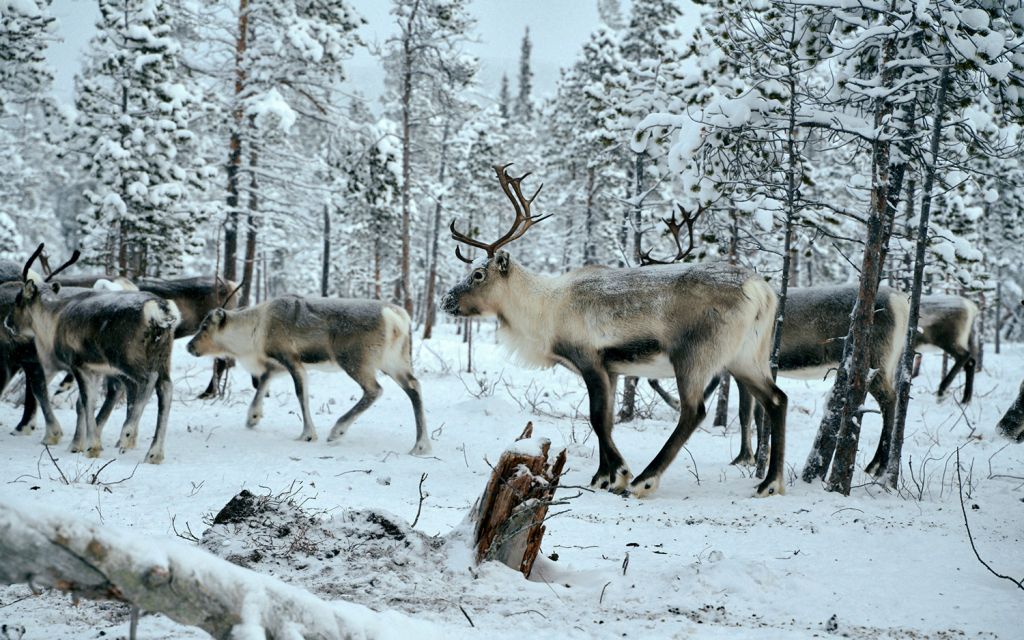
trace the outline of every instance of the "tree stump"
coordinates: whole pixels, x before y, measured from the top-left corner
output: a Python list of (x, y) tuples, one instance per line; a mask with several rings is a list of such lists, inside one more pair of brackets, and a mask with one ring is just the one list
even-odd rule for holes
[(529, 577), (538, 554), (545, 530), (544, 521), (566, 461), (566, 452), (564, 448), (552, 462), (548, 460), (551, 442), (546, 438), (532, 438), (533, 426), (531, 422), (512, 446), (503, 453), (493, 471), (487, 487), (475, 506), (471, 516), (474, 523), (474, 545), (477, 563), (487, 560), (497, 560)]

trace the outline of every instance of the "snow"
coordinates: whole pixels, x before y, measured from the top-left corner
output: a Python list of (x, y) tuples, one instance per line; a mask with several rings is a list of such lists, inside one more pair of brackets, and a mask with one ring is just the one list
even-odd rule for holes
[(253, 116), (258, 127), (278, 127), (284, 132), (288, 132), (297, 119), (297, 115), (277, 89), (272, 88), (263, 94), (251, 100), (245, 111), (246, 115)]
[[(530, 581), (500, 564), (470, 569), (470, 552), (451, 549), (442, 558), (420, 550), (378, 559), (352, 548), (345, 562), (298, 565), (265, 563), (260, 569), (324, 598), (350, 600), (354, 609), (379, 611), (378, 623), (396, 636), (420, 637), (409, 617), (443, 628), (443, 637), (544, 638), (696, 637), (717, 639), (826, 637), (828, 621), (835, 615), (838, 635), (854, 638), (1018, 637), (1020, 591), (987, 573), (971, 553), (960, 511), (953, 454), (961, 446), (968, 515), (979, 553), (1002, 573), (1024, 577), (1022, 510), (1024, 448), (997, 437), (994, 425), (1013, 400), (1024, 371), (1024, 346), (1005, 344), (1002, 355), (987, 352), (972, 404), (962, 410), (953, 399), (935, 401), (941, 358), (926, 355), (908, 420), (904, 487), (900, 495), (861, 485), (847, 499), (795, 478), (815, 434), (829, 382), (781, 380), (789, 398), (786, 496), (755, 500), (749, 471), (727, 465), (739, 448), (736, 418), (727, 430), (704, 423), (672, 466), (654, 497), (644, 500), (570, 488), (587, 484), (597, 465), (596, 444), (588, 423), (585, 389), (577, 376), (563, 369), (529, 371), (511, 364), (487, 323), (474, 338), (476, 374), (465, 374), (466, 347), (448, 323), (437, 328), (436, 339), (413, 347), (435, 454), (421, 458), (403, 454), (414, 441), (413, 410), (397, 385), (383, 379), (384, 394), (336, 444), (323, 442), (328, 427), (358, 398), (359, 388), (342, 374), (311, 371), (308, 393), (321, 441), (296, 442), (302, 424), (290, 383), (281, 378), (272, 385), (261, 427), (248, 431), (243, 425), (252, 390), (241, 368), (232, 369), (227, 398), (210, 402), (194, 400), (209, 378), (210, 362), (188, 356), (179, 340), (174, 355), (175, 401), (172, 409), (164, 464), (143, 465), (144, 448), (119, 455), (112, 445), (119, 425), (108, 426), (106, 455), (97, 461), (66, 452), (69, 437), (51, 450), (71, 484), (65, 484), (35, 437), (7, 436), (21, 410), (9, 403), (0, 404), (0, 499), (62, 511), (143, 537), (152, 557), (190, 551), (171, 528), (203, 534), (203, 520), (245, 487), (258, 494), (287, 490), (296, 479), (304, 485), (305, 508), (323, 512), (336, 532), (351, 525), (354, 510), (383, 510), (408, 523), (418, 512), (420, 474), (427, 473), (418, 532), (445, 535), (458, 529), (488, 480), (492, 465), (532, 419), (536, 438), (548, 438), (553, 452), (568, 448), (567, 470), (556, 498), (567, 503), (552, 510), (538, 563)], [(127, 635), (127, 610), (121, 605), (83, 601), (76, 607), (68, 597), (0, 587), (0, 621), (27, 626), (25, 640)], [(640, 388), (652, 418), (615, 426), (616, 442), (636, 473), (658, 451), (675, 425), (676, 415)], [(205, 637), (158, 615), (144, 615), (139, 636), (150, 640)], [(863, 468), (876, 447), (880, 418), (867, 414), (857, 468)], [(71, 398), (60, 398), (57, 413), (67, 434), (75, 425)], [(503, 381), (474, 399), (475, 375)], [(155, 401), (143, 417), (143, 441), (155, 422)], [(866, 478), (859, 470), (853, 484), (864, 485)]]

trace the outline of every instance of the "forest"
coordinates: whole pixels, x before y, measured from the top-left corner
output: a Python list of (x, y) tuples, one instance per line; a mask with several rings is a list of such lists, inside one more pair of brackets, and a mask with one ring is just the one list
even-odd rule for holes
[[(95, 637), (197, 638), (488, 637), (701, 637), (1011, 638), (1024, 585), (1024, 147), (1024, 3), (1020, 0), (587, 0), (596, 21), (548, 91), (536, 87), (535, 33), (528, 26), (496, 92), (482, 76), (480, 15), (518, 11), (516, 4), (469, 0), (388, 0), (386, 37), (368, 38), (367, 3), (353, 0), (96, 0), (98, 20), (75, 68), (71, 102), (62, 98), (48, 49), (72, 32), (56, 16), (54, 0), (0, 0), (0, 309), (3, 313), (0, 426), (0, 640)], [(110, 311), (86, 333), (60, 310), (92, 295), (122, 300), (143, 318), (132, 335)], [(372, 96), (349, 72), (357, 53), (378, 63), (384, 91)], [(52, 344), (65, 340), (114, 353), (88, 367)], [(152, 367), (135, 375), (117, 361), (161, 340), (143, 349)], [(123, 391), (128, 414), (116, 446), (102, 423), (120, 420)], [(133, 448), (152, 423), (158, 424), (149, 453)]]

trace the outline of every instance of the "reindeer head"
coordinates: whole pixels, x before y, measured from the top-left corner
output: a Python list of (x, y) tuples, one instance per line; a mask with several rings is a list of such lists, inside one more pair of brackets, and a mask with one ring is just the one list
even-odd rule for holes
[(187, 349), (190, 354), (197, 357), (219, 354), (222, 350), (218, 344), (217, 336), (222, 332), (228, 322), (228, 312), (222, 308), (218, 308), (209, 312), (203, 320), (197, 333), (187, 344)]
[(219, 337), (228, 324), (232, 313), (223, 307), (242, 288), (244, 282), (235, 287), (220, 303), (219, 307), (207, 313), (200, 325), (198, 331), (187, 345), (187, 349), (190, 354), (197, 357), (208, 355), (220, 355), (226, 352)]
[(461, 243), (482, 249), (486, 252), (486, 257), (473, 261), (465, 257), (457, 245), (455, 253), (458, 258), (464, 262), (471, 264), (473, 268), (464, 280), (450, 289), (442, 299), (441, 306), (446, 313), (458, 316), (496, 315), (501, 302), (508, 299), (508, 276), (514, 265), (510, 256), (502, 247), (523, 236), (531, 226), (550, 216), (531, 216), (530, 207), (543, 186), (539, 187), (531, 197), (527, 198), (522, 194), (521, 183), (529, 174), (525, 174), (517, 178), (510, 177), (507, 172), (508, 165), (501, 166), (495, 165), (495, 170), (502, 189), (511, 202), (516, 214), (510, 229), (494, 243), (484, 243), (456, 230), (454, 220), (450, 226), (452, 238)]
[(76, 250), (68, 261), (50, 273), (44, 280), (31, 270), (31, 265), (43, 252), (44, 244), (40, 244), (24, 266), (22, 273), (22, 287), (15, 298), (14, 304), (10, 312), (3, 320), (5, 328), (12, 336), (27, 338), (34, 337), (33, 318), (39, 313), (42, 308), (44, 300), (54, 298), (59, 293), (61, 286), (59, 282), (48, 282), (52, 278), (77, 261), (80, 256), (80, 252)]

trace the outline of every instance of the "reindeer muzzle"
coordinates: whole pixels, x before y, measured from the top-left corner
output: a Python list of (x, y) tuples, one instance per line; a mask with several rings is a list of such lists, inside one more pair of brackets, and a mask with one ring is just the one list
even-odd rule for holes
[(454, 316), (460, 316), (459, 305), (457, 297), (452, 294), (452, 292), (447, 292), (442, 298), (440, 304), (442, 310), (448, 314)]

